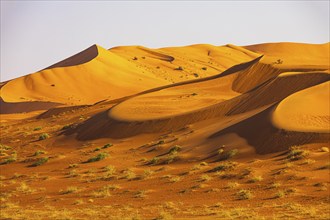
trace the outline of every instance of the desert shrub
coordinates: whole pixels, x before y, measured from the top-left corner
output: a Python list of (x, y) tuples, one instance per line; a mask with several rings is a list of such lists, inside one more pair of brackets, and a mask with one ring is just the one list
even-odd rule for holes
[(255, 176), (253, 177), (247, 182), (252, 183), (259, 182), (263, 180), (264, 179), (260, 176)]
[(214, 168), (209, 171), (211, 172), (216, 172), (220, 171), (231, 170), (237, 166), (237, 163), (230, 162), (228, 163), (224, 163), (215, 167)]
[(93, 150), (94, 152), (102, 150), (98, 147)]
[(231, 150), (230, 150), (226, 152), (221, 153), (221, 160), (227, 160), (232, 158), (236, 155), (238, 154), (238, 150), (237, 149), (233, 149)]
[(275, 194), (274, 198), (281, 198), (285, 196), (285, 192), (281, 191), (279, 191)]
[(108, 143), (106, 144), (101, 148), (104, 149), (114, 146), (113, 145), (112, 143)]
[(7, 164), (15, 162), (17, 159), (17, 155), (11, 155), (11, 156), (3, 160), (4, 161), (0, 164)]
[(200, 69), (204, 70), (207, 70), (207, 67), (203, 67)]
[(288, 160), (293, 161), (302, 159), (309, 155), (309, 152), (306, 150), (299, 149), (298, 147), (294, 146), (292, 147), (291, 147), (288, 153), (287, 158)]
[(154, 165), (158, 164), (160, 162), (160, 158), (159, 157), (156, 157), (152, 158), (149, 162), (149, 164)]
[(48, 133), (44, 133), (39, 136), (39, 140), (44, 140), (50, 137)]
[(164, 144), (166, 142), (163, 140), (159, 140), (157, 144)]
[(181, 151), (182, 148), (180, 147), (182, 146), (176, 145), (174, 146), (169, 150), (168, 154), (175, 154), (180, 151)]
[(248, 190), (245, 190), (243, 189), (236, 193), (238, 199), (241, 200), (251, 199), (253, 197), (252, 193)]
[(41, 154), (45, 154), (46, 152), (41, 150), (37, 150), (34, 154), (33, 156), (37, 156)]
[(86, 161), (87, 163), (92, 162), (94, 162), (102, 160), (109, 156), (107, 153), (103, 152), (102, 152), (97, 155), (91, 158)]
[(69, 164), (69, 168), (74, 168), (78, 167), (78, 164)]
[(74, 186), (70, 186), (69, 188), (68, 186), (66, 190), (61, 190), (60, 193), (63, 194), (68, 194), (73, 193), (78, 191), (78, 188)]
[(68, 125), (64, 125), (61, 130), (66, 130), (73, 127), (73, 125), (71, 124), (66, 124)]
[(39, 166), (47, 162), (48, 162), (49, 158), (48, 157), (44, 157), (42, 158), (41, 158), (31, 165), (33, 167)]
[(42, 127), (36, 127), (33, 129), (33, 131), (37, 131), (42, 129)]
[(199, 74), (198, 73), (194, 73), (192, 74), (196, 77), (199, 77)]

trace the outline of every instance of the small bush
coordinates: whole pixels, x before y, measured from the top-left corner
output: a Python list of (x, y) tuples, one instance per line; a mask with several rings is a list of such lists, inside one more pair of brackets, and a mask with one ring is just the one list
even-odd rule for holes
[(197, 78), (198, 76), (199, 78), (199, 74), (197, 73), (192, 74)]
[(247, 182), (252, 183), (259, 182), (263, 180), (264, 179), (260, 176), (257, 176), (253, 177)]
[(42, 129), (42, 127), (36, 127), (33, 129), (33, 131), (37, 131)]
[(17, 158), (17, 156), (15, 155), (13, 155), (5, 159), (4, 160), (1, 164), (7, 164), (11, 163), (16, 162)]
[(201, 69), (206, 71), (207, 69), (207, 67), (202, 67)]
[(39, 136), (39, 140), (44, 140), (50, 137), (48, 133), (44, 133)]
[(103, 149), (105, 149), (113, 146), (113, 144), (111, 143), (107, 143), (109, 144), (105, 144), (102, 148)]
[(66, 188), (68, 189), (60, 191), (62, 195), (63, 194), (68, 194), (73, 193), (78, 191), (78, 188), (73, 186), (68, 187)]
[(100, 147), (96, 148), (93, 150), (94, 152), (102, 150), (99, 148)]
[(291, 161), (299, 160), (304, 158), (309, 155), (309, 152), (306, 150), (299, 149), (298, 147), (294, 146), (292, 147), (291, 147), (288, 153), (287, 159)]
[(48, 162), (49, 158), (48, 157), (45, 157), (41, 158), (30, 166), (34, 167), (39, 166), (47, 162)]
[(210, 170), (210, 172), (215, 172), (227, 170), (231, 170), (237, 166), (237, 163), (234, 163), (230, 162), (228, 163), (224, 163)]
[(70, 163), (69, 168), (74, 168), (78, 167), (78, 164), (71, 164)]
[(230, 150), (228, 152), (224, 152), (221, 157), (221, 160), (227, 160), (232, 158), (236, 155), (238, 154), (238, 150), (237, 149), (234, 149)]
[(160, 162), (160, 158), (159, 157), (155, 157), (151, 159), (149, 163), (149, 164), (154, 165), (158, 164)]
[(275, 194), (274, 198), (281, 198), (285, 196), (285, 192), (281, 191), (279, 191)]
[(41, 154), (45, 154), (45, 151), (39, 150), (37, 150), (34, 154), (33, 156), (37, 156)]
[(250, 199), (253, 197), (252, 193), (248, 190), (241, 190), (236, 194), (239, 200), (243, 200)]
[(174, 146), (169, 150), (168, 154), (175, 154), (180, 151), (181, 151), (182, 147), (181, 149), (181, 146), (176, 145)]
[(104, 159), (109, 156), (107, 153), (103, 152), (101, 153), (100, 153), (97, 155), (91, 158), (86, 161), (87, 163), (99, 161)]

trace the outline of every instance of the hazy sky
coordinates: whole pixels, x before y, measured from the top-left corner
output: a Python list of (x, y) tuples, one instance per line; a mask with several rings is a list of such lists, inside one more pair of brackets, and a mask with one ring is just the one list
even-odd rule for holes
[(230, 43), (240, 45), (246, 45), (267, 42), (291, 42), (324, 43), (329, 41), (329, 1), (196, 1), (57, 1), (7, 1), (1, 0), (1, 81), (3, 81), (34, 72), (49, 66), (94, 44), (109, 48), (120, 45), (142, 45), (153, 48), (204, 43), (219, 45)]

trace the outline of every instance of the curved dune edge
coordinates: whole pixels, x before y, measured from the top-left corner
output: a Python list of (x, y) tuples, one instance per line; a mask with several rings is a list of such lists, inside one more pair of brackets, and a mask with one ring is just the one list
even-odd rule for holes
[(275, 126), (281, 129), (304, 132), (309, 132), (330, 133), (330, 102), (329, 104), (330, 96), (330, 82), (326, 82), (319, 85), (314, 86), (298, 92), (291, 95), (278, 104), (274, 111), (272, 115), (272, 121)]
[(97, 57), (99, 53), (98, 50), (98, 46), (96, 45), (92, 45), (92, 46), (70, 57), (63, 60), (48, 67), (44, 69), (43, 70), (61, 67), (66, 67), (80, 65), (88, 62), (92, 60)]
[(47, 110), (54, 107), (62, 105), (61, 103), (47, 102), (25, 102), (11, 103), (5, 102), (0, 96), (0, 114), (11, 114), (26, 113), (34, 111), (45, 110)]
[(271, 105), (284, 99), (288, 96), (298, 91), (327, 81), (330, 79), (330, 75), (325, 73), (301, 73), (303, 74), (290, 75), (283, 77), (278, 77), (270, 81), (266, 84), (250, 92), (225, 101), (202, 108), (196, 110), (183, 113), (179, 115), (164, 117), (166, 118), (143, 120), (118, 120), (115, 118), (109, 116), (107, 111), (102, 112), (88, 120), (77, 128), (76, 132), (78, 133), (77, 138), (83, 140), (99, 138), (103, 137), (120, 138), (132, 136), (143, 133), (159, 132), (173, 130), (181, 128), (188, 124), (195, 123), (204, 120), (219, 117), (224, 117), (227, 115), (235, 115), (240, 114)]
[(249, 145), (254, 147), (257, 154), (266, 154), (278, 152), (288, 150), (291, 146), (308, 144), (311, 143), (329, 143), (330, 135), (329, 133), (308, 132), (288, 131), (275, 127), (272, 122), (271, 119), (273, 112), (276, 107), (273, 105), (249, 118), (216, 132), (209, 136), (209, 140), (216, 139), (229, 134), (235, 134), (242, 138), (246, 140)]

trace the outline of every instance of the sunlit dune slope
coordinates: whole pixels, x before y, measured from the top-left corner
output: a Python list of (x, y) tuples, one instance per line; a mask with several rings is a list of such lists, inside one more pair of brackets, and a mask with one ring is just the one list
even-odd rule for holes
[[(119, 56), (98, 46), (94, 46), (81, 53), (74, 59), (69, 58), (69, 61), (64, 61), (59, 64), (55, 64), (55, 68), (49, 68), (36, 73), (15, 79), (6, 83), (1, 89), (1, 96), (5, 102), (40, 101), (48, 101), (57, 102), (65, 104), (90, 104), (105, 99), (114, 99), (133, 94), (137, 92), (162, 85), (167, 84), (167, 81), (155, 77), (150, 73), (146, 71), (141, 71), (138, 67)], [(75, 65), (79, 57), (83, 57), (79, 61), (83, 60), (88, 62), (79, 65)], [(95, 58), (93, 56), (96, 50), (98, 54)], [(87, 60), (85, 56), (93, 59)], [(56, 67), (65, 65), (67, 67)]]
[(284, 43), (268, 43), (245, 46), (246, 49), (265, 55), (265, 61), (274, 64), (279, 68), (299, 68), (322, 69), (329, 69), (329, 55), (330, 51), (329, 50), (330, 43), (318, 44), (294, 43), (282, 42)]
[(277, 106), (272, 118), (275, 126), (287, 130), (306, 132), (330, 132), (330, 107), (329, 103), (330, 97), (330, 85), (329, 81), (318, 85), (314, 86), (293, 94), (285, 99)]

